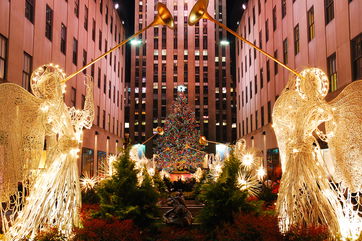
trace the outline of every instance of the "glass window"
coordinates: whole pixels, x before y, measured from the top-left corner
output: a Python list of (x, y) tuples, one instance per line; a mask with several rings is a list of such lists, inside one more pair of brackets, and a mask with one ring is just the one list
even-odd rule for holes
[(0, 34), (0, 81), (5, 81), (6, 79), (7, 59), (7, 55), (8, 49), (7, 51), (8, 45), (7, 38)]
[(81, 169), (82, 175), (87, 175), (91, 177), (94, 175), (94, 151), (91, 149), (83, 147), (82, 150), (82, 162)]
[(66, 44), (67, 40), (66, 42), (67, 38), (67, 28), (62, 22), (61, 27), (61, 38), (60, 49), (63, 54), (66, 54)]
[(78, 43), (77, 39), (73, 38), (73, 57), (72, 55), (73, 64), (77, 65), (78, 51)]
[(332, 92), (336, 90), (337, 90), (337, 79), (336, 62), (336, 55), (334, 52), (332, 55), (327, 58), (327, 63), (328, 75), (330, 83), (330, 87), (329, 91)]
[[(353, 80), (358, 80), (362, 79), (362, 33), (361, 33), (351, 41), (352, 64), (352, 68)], [(1, 74), (0, 77), (1, 79)]]
[(326, 24), (327, 24), (332, 20), (334, 19), (334, 0), (325, 0), (325, 12)]
[(307, 15), (308, 32), (308, 41), (312, 41), (310, 40), (314, 39), (315, 34), (314, 17), (314, 8), (313, 6), (308, 10)]
[(45, 32), (45, 36), (51, 41), (52, 41), (53, 27), (53, 11), (47, 4), (46, 7), (46, 21)]
[(283, 19), (286, 15), (286, 0), (281, 0), (281, 5), (282, 13), (282, 17)]
[(84, 26), (85, 30), (88, 30), (88, 8), (89, 7), (85, 6), (84, 21)]
[(74, 107), (76, 107), (76, 90), (73, 86), (71, 89), (71, 105)]
[(288, 41), (286, 38), (283, 42), (283, 58), (284, 64), (288, 64)]
[(32, 23), (34, 23), (34, 0), (26, 0), (25, 3), (25, 17)]
[(23, 68), (22, 83), (22, 87), (27, 90), (30, 91), (30, 79), (32, 68), (32, 55), (31, 57), (28, 53), (24, 52), (24, 59)]
[(297, 24), (294, 28), (294, 52), (296, 56), (298, 54), (300, 50), (299, 37), (299, 24)]

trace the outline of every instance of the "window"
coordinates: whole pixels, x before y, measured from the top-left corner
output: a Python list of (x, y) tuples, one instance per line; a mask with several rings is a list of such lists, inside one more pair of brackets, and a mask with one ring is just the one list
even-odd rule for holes
[(97, 122), (96, 121), (97, 124), (95, 125), (99, 126), (100, 122), (100, 108), (101, 107), (97, 106), (97, 120), (96, 118)]
[(72, 57), (73, 61), (73, 64), (77, 65), (78, 53), (78, 40), (74, 38), (73, 39), (73, 57), (72, 55), (73, 59)]
[(327, 58), (327, 63), (328, 75), (330, 83), (330, 87), (329, 91), (332, 92), (336, 90), (337, 90), (337, 79), (336, 62), (336, 53), (334, 53)]
[(88, 30), (88, 8), (89, 7), (85, 6), (84, 21), (84, 26), (85, 30)]
[(103, 11), (103, 0), (100, 0), (99, 4), (100, 10), (101, 15)]
[(250, 17), (248, 17), (248, 32), (250, 35), (251, 31), (251, 26), (250, 21)]
[(47, 4), (46, 6), (46, 21), (45, 36), (51, 41), (52, 41), (53, 25), (53, 11)]
[(250, 81), (249, 86), (250, 86), (249, 91), (250, 89), (250, 99), (252, 99), (253, 92), (252, 89), (252, 81)]
[(334, 19), (334, 0), (325, 0), (325, 16), (326, 24), (327, 24), (332, 20)]
[(277, 27), (277, 22), (276, 9), (276, 5), (273, 9), (273, 31), (275, 31)]
[(113, 32), (113, 18), (111, 15), (110, 21), (111, 19), (110, 24), (110, 31), (112, 35)]
[(314, 39), (315, 34), (314, 17), (314, 8), (313, 6), (308, 10), (307, 14), (307, 18), (308, 32), (308, 41), (312, 41), (310, 40)]
[(79, 0), (75, 0), (74, 3), (75, 1), (74, 9), (74, 13), (76, 17), (79, 17)]
[[(84, 67), (87, 63), (87, 51), (83, 49), (83, 65)], [(88, 69), (84, 69), (83, 72), (85, 74), (86, 74), (86, 70)]]
[(262, 31), (260, 31), (259, 34), (259, 48), (263, 49), (262, 48)]
[(67, 36), (67, 28), (62, 22), (61, 27), (61, 38), (60, 49), (63, 54), (66, 54), (66, 44), (67, 40), (66, 42)]
[(255, 111), (255, 128), (257, 131), (258, 127), (258, 111)]
[(281, 5), (282, 13), (282, 17), (283, 19), (286, 15), (286, 0), (281, 0)]
[(107, 25), (108, 23), (108, 6), (106, 6), (105, 11), (105, 21)]
[(255, 7), (253, 7), (252, 12), (253, 21), (253, 25), (255, 25), (256, 20), (255, 19)]
[(261, 12), (261, 4), (260, 0), (258, 0), (258, 12), (259, 16)]
[(71, 89), (71, 105), (74, 107), (76, 107), (76, 90), (73, 86)]
[(32, 68), (32, 56), (31, 56), (25, 52), (24, 53), (24, 62), (23, 66), (22, 83), (22, 87), (27, 90), (30, 91), (30, 79)]
[(98, 78), (97, 85), (99, 89), (101, 86), (101, 69), (102, 68), (98, 67)]
[(266, 64), (267, 74), (267, 82), (271, 81), (270, 80), (270, 60), (267, 60)]
[(268, 109), (268, 123), (271, 123), (272, 121), (272, 114), (271, 101), (268, 101), (268, 107), (267, 105)]
[(296, 55), (298, 54), (300, 50), (299, 41), (299, 24), (297, 24), (294, 28), (294, 54)]
[[(362, 33), (361, 33), (351, 41), (352, 63), (353, 80), (357, 80), (362, 79)], [(1, 72), (0, 73), (0, 80), (1, 78)], [(1, 68), (1, 63), (0, 62), (0, 66)]]
[(86, 100), (85, 95), (82, 95), (81, 98), (81, 109), (84, 109)]
[(265, 23), (265, 28), (266, 42), (268, 42), (269, 38), (269, 33), (268, 22), (268, 18)]
[[(274, 73), (275, 75), (278, 74), (278, 63), (274, 61)], [(278, 58), (278, 50), (274, 51), (274, 56), (277, 60)]]
[(6, 79), (7, 70), (6, 72), (7, 66), (7, 55), (8, 49), (7, 51), (8, 45), (7, 40), (4, 36), (0, 34), (0, 81), (5, 81)]
[(106, 126), (105, 127), (106, 119), (106, 112), (107, 111), (103, 110), (103, 114), (102, 118), (103, 116), (102, 121), (102, 123), (103, 121), (102, 126), (104, 130)]
[(96, 23), (94, 19), (92, 19), (92, 40), (95, 41), (96, 35)]
[(106, 94), (106, 83), (107, 85), (106, 81), (107, 83), (106, 76), (104, 73), (104, 77), (103, 88), (103, 93)]
[(32, 23), (34, 23), (34, 0), (26, 0), (25, 3), (25, 17)]
[(99, 41), (98, 46), (99, 44), (99, 50), (102, 51), (102, 31), (99, 30)]
[(258, 90), (257, 77), (257, 75), (255, 75), (254, 80), (254, 84), (255, 94), (257, 94)]
[(284, 64), (288, 64), (288, 42), (286, 38), (283, 42), (283, 60)]
[(261, 109), (261, 126), (264, 126), (265, 122), (264, 115), (264, 106), (262, 106)]
[(262, 89), (264, 85), (262, 84), (264, 84), (263, 81), (263, 68), (261, 68), (260, 71), (260, 88)]

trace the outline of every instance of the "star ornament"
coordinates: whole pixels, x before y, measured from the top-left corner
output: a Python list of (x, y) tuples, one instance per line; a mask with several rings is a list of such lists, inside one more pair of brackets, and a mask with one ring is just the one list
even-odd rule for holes
[(185, 92), (187, 87), (183, 85), (181, 85), (177, 86), (178, 93), (179, 92)]

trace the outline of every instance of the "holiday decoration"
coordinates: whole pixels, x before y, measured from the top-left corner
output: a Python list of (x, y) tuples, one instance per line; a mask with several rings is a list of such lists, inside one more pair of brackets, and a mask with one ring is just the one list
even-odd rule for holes
[[(82, 128), (91, 128), (94, 116), (93, 95), (93, 83), (89, 77), (86, 82), (87, 87), (85, 105), (84, 110), (78, 110), (73, 107), (69, 109), (65, 104), (63, 98), (65, 87), (64, 79), (66, 74), (57, 66), (51, 64), (42, 66), (35, 70), (31, 77), (31, 86), (34, 96), (19, 86), (8, 83), (0, 85), (0, 127), (1, 155), (4, 161), (0, 162), (1, 169), (6, 171), (1, 172), (0, 193), (2, 226), (6, 240), (20, 240), (26, 237), (33, 238), (37, 232), (47, 225), (57, 226), (67, 236), (71, 233), (73, 226), (78, 226), (78, 210), (80, 206), (80, 190), (79, 186), (77, 162), (79, 146), (82, 140)], [(43, 151), (45, 137), (47, 137), (47, 152), (45, 165), (39, 170), (40, 155)]]
[[(281, 221), (280, 225), (283, 232), (288, 231), (292, 226), (301, 228), (307, 225), (326, 225), (333, 235), (339, 233), (345, 238), (357, 238), (362, 229), (361, 206), (360, 200), (362, 168), (361, 164), (362, 150), (361, 128), (362, 118), (361, 95), (362, 81), (353, 82), (343, 90), (337, 98), (328, 103), (325, 99), (330, 85), (327, 77), (320, 69), (310, 68), (302, 71), (299, 77), (290, 80), (275, 104), (273, 111), (273, 126), (279, 146), (283, 174), (281, 182), (277, 204), (277, 210)], [(332, 176), (340, 184), (336, 185), (330, 182), (331, 175), (327, 171), (316, 136), (327, 142), (329, 147), (337, 160), (335, 166), (336, 171)], [(326, 133), (322, 132), (319, 127), (324, 122), (326, 127)]]
[(194, 113), (191, 110), (187, 103), (187, 99), (183, 92), (178, 92), (178, 96), (171, 109), (171, 113), (166, 117), (164, 128), (164, 135), (157, 138), (156, 142), (157, 146), (155, 150), (156, 155), (155, 158), (159, 169), (164, 169), (169, 172), (176, 170), (183, 170), (194, 171), (197, 167), (201, 167), (204, 155), (204, 153), (200, 152), (201, 146), (198, 142), (200, 136)]

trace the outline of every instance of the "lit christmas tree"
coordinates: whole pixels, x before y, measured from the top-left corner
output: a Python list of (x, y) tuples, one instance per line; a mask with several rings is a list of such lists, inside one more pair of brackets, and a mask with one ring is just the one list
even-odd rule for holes
[(184, 94), (185, 86), (178, 86), (178, 95), (171, 108), (171, 113), (166, 117), (164, 128), (164, 135), (158, 137), (155, 151), (158, 168), (167, 170), (169, 172), (177, 170), (179, 171), (184, 170), (193, 172), (197, 167), (201, 167), (204, 156), (202, 152), (196, 150), (202, 150), (202, 146), (198, 143), (200, 136), (199, 126), (196, 122), (194, 113), (190, 108), (187, 102), (187, 99)]

